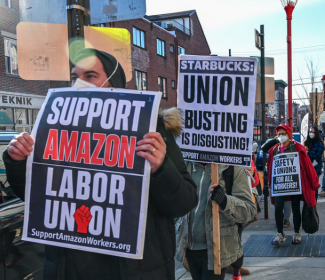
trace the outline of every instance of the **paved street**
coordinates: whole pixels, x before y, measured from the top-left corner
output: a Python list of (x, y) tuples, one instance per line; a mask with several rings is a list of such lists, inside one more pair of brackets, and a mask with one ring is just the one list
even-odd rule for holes
[[(325, 273), (325, 257), (245, 257), (243, 265), (251, 270), (251, 274), (242, 278), (247, 279), (258, 280), (265, 279), (270, 280), (287, 279), (304, 280), (308, 279), (313, 280), (323, 280)], [(243, 233), (243, 245), (253, 235), (273, 235), (276, 233), (276, 229), (274, 217), (274, 206), (269, 202), (268, 208), (269, 210), (269, 219), (264, 219), (264, 204), (263, 200), (260, 204), (262, 211), (259, 215), (259, 220), (245, 229)], [(319, 231), (314, 235), (325, 235), (325, 198), (320, 197), (318, 201), (318, 212), (320, 219), (320, 226)], [(192, 280), (191, 275), (178, 263), (176, 266), (176, 279), (183, 280)], [(291, 238), (293, 227), (292, 214), (290, 220), (291, 225), (287, 228), (284, 229), (287, 238)], [(228, 274), (225, 279), (230, 280), (232, 277)], [(306, 235), (301, 229), (301, 235)]]

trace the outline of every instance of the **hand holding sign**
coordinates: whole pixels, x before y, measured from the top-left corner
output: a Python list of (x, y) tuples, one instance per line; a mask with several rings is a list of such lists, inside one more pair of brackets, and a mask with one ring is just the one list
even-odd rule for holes
[(146, 159), (150, 162), (151, 168), (151, 173), (153, 173), (157, 171), (162, 164), (165, 158), (166, 152), (166, 145), (160, 133), (154, 132), (150, 132), (143, 136), (145, 137), (137, 143), (139, 145), (134, 149), (137, 153), (137, 155)]
[(12, 159), (19, 161), (24, 160), (25, 160), (30, 153), (33, 149), (34, 141), (30, 135), (26, 132), (24, 132), (20, 134), (15, 136), (13, 140), (12, 139), (8, 146), (7, 150)]
[(89, 208), (83, 205), (78, 209), (77, 209), (74, 215), (74, 217), (78, 226), (77, 231), (77, 232), (82, 233), (87, 233), (88, 231), (88, 226), (92, 218)]

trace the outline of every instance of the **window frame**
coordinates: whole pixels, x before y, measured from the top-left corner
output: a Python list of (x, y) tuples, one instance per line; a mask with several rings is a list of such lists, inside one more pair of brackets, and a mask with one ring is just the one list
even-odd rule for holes
[[(178, 55), (183, 54), (187, 54), (185, 52), (185, 48), (184, 48), (180, 46), (178, 46)], [(180, 49), (181, 51), (184, 50), (184, 53), (180, 53)]]
[(174, 53), (175, 52), (175, 48), (173, 44), (170, 44), (170, 53)]
[(11, 3), (12, 5), (11, 0), (5, 0), (6, 2), (6, 4), (5, 5), (1, 5), (0, 3), (0, 6), (9, 8), (13, 8), (12, 7)]
[[(133, 25), (132, 32), (132, 41), (133, 45), (142, 49), (146, 49), (146, 36), (145, 31), (142, 30), (134, 26)], [(135, 36), (134, 32), (135, 30), (139, 32), (140, 34), (140, 45), (137, 45), (135, 42)], [(143, 40), (144, 46), (141, 46), (142, 40), (141, 34), (143, 34)]]
[[(166, 100), (168, 99), (167, 86), (167, 78), (159, 76), (158, 77), (158, 91), (162, 92), (162, 96), (161, 98)], [(161, 89), (162, 86), (162, 91)], [(164, 90), (165, 88), (165, 92)]]
[[(166, 58), (166, 42), (164, 40), (157, 38), (157, 55), (161, 56), (162, 57)], [(163, 54), (159, 54), (159, 49), (158, 45), (159, 41), (161, 46), (160, 45), (160, 49), (161, 49)], [(163, 48), (162, 46), (163, 44)]]
[[(19, 76), (19, 72), (18, 57), (18, 53), (17, 40), (5, 37), (4, 38), (4, 52), (5, 62), (6, 74), (10, 75)], [(17, 73), (15, 73), (14, 74), (12, 64), (13, 66), (12, 59), (12, 52), (11, 54), (12, 49), (11, 47), (13, 44), (16, 48), (17, 56)], [(7, 53), (8, 51), (9, 55), (6, 54), (6, 48), (8, 48)], [(6, 44), (6, 40), (8, 41), (8, 45)]]
[[(147, 91), (148, 89), (148, 81), (147, 76), (148, 78), (147, 72), (142, 71), (134, 69), (136, 70), (134, 70), (135, 78), (135, 89), (141, 91)], [(138, 89), (137, 86), (137, 72), (141, 74), (141, 85), (142, 89)], [(143, 89), (144, 85), (143, 75), (145, 75), (145, 81), (146, 85), (145, 86), (145, 90), (144, 87)]]

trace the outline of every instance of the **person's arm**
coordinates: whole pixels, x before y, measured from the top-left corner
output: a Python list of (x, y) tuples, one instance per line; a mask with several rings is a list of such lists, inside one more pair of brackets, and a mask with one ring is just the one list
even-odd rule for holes
[(252, 188), (254, 188), (258, 185), (260, 180), (259, 179), (258, 172), (253, 162), (252, 161), (252, 166), (254, 169), (254, 176), (253, 174), (255, 182), (255, 184), (252, 179)]
[[(220, 211), (226, 214), (229, 219), (238, 223), (245, 223), (253, 219), (257, 211), (256, 206), (252, 198), (252, 195), (245, 170), (240, 167), (234, 167), (234, 178), (232, 190), (232, 195), (225, 195), (223, 189), (218, 185), (213, 191), (211, 197), (218, 203), (220, 207)], [(219, 193), (216, 195), (214, 194)]]
[(13, 140), (11, 140), (6, 150), (3, 154), (3, 158), (6, 169), (6, 173), (8, 181), (14, 192), (18, 197), (24, 201), (25, 196), (26, 164), (27, 157), (28, 157), (33, 149), (34, 142), (31, 136), (26, 132), (20, 134), (15, 136)]
[(279, 143), (278, 139), (275, 138), (271, 140), (264, 143), (261, 147), (261, 149), (264, 151), (262, 152), (268, 153), (268, 152), (272, 147), (278, 143)]
[(322, 158), (323, 150), (324, 152), (324, 147), (323, 143), (319, 142), (316, 142), (313, 146), (310, 152), (309, 150), (307, 153), (312, 163), (315, 159), (318, 163), (321, 162)]
[(196, 186), (189, 173), (188, 172), (180, 150), (174, 139), (168, 143), (167, 150), (167, 154), (162, 165), (156, 173), (152, 174), (150, 182), (150, 197), (153, 199), (159, 210), (163, 214), (174, 218), (183, 216), (190, 212), (197, 204), (198, 200), (196, 190)]
[(3, 158), (6, 169), (6, 173), (8, 182), (17, 197), (24, 201), (25, 197), (25, 184), (26, 164), (26, 160), (18, 161), (15, 160), (10, 157), (7, 150), (5, 150), (3, 154)]

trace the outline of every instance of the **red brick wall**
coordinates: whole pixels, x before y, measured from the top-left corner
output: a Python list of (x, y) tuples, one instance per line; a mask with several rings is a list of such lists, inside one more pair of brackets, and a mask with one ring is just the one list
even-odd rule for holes
[[(161, 107), (171, 107), (177, 105), (177, 90), (172, 88), (171, 84), (173, 79), (177, 83), (178, 51), (177, 46), (179, 45), (185, 49), (186, 54), (206, 55), (210, 55), (210, 51), (199, 23), (196, 13), (194, 13), (191, 17), (192, 32), (190, 36), (178, 30), (175, 31), (177, 36), (176, 38), (170, 33), (147, 20), (141, 19), (118, 22), (111, 24), (106, 24), (107, 27), (111, 26), (128, 29), (131, 35), (131, 43), (133, 43), (133, 26), (145, 32), (146, 48), (144, 49), (132, 45), (132, 64), (133, 74), (134, 76), (134, 70), (142, 71), (147, 73), (148, 90), (158, 91), (158, 76), (167, 78), (167, 92), (168, 100), (161, 100)], [(157, 56), (157, 38), (158, 38), (166, 42), (166, 57)], [(127, 88), (131, 89), (135, 89), (135, 82), (134, 77), (127, 84)], [(170, 53), (170, 44), (174, 45), (174, 53)]]
[[(27, 81), (22, 79), (18, 76), (6, 74), (5, 60), (4, 49), (4, 37), (0, 35), (0, 91), (27, 93), (43, 95), (46, 95), (49, 85), (49, 81)], [(19, 0), (11, 0), (11, 8), (0, 6), (0, 30), (16, 34), (16, 27), (19, 22), (20, 18), (19, 13)]]

